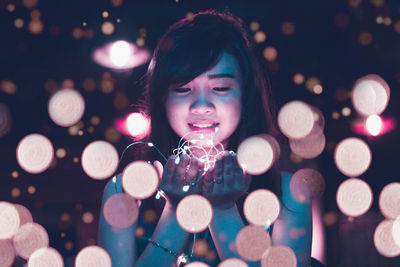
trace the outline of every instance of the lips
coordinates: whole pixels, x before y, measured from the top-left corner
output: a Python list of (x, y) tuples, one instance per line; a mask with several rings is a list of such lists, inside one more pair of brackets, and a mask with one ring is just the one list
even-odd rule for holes
[(192, 123), (188, 123), (189, 126), (192, 131), (209, 132), (211, 131), (214, 132), (216, 127), (219, 126), (219, 123), (213, 122), (194, 122)]

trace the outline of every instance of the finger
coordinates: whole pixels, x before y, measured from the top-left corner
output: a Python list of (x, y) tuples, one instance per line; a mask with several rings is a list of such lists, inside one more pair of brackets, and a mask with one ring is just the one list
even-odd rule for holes
[(161, 182), (164, 184), (170, 184), (174, 175), (176, 166), (175, 162), (175, 158), (177, 158), (173, 155), (171, 155), (168, 159), (163, 170), (163, 173)]
[(174, 174), (173, 181), (174, 183), (178, 182), (179, 184), (183, 182), (185, 177), (186, 170), (190, 159), (189, 159), (188, 155), (184, 154), (181, 154), (179, 157), (180, 159), (178, 163), (177, 165), (176, 163), (175, 176)]
[(234, 160), (232, 153), (227, 152), (227, 154), (223, 161), (223, 177), (225, 186), (229, 187), (233, 187), (235, 183), (236, 177), (234, 176), (233, 169)]
[(195, 158), (191, 158), (188, 170), (187, 170), (185, 178), (187, 183), (191, 183), (196, 182), (196, 181), (199, 176), (198, 174), (199, 172), (198, 160)]
[(158, 174), (159, 179), (163, 178), (162, 177), (163, 171), (163, 165), (157, 160), (153, 162), (153, 166), (154, 166)]
[(210, 195), (213, 191), (214, 184), (213, 179), (214, 171), (211, 167), (204, 175), (203, 179), (202, 188), (203, 194), (207, 196), (208, 195)]
[(218, 158), (215, 164), (215, 172), (214, 177), (215, 181), (217, 184), (221, 184), (223, 183), (223, 179), (224, 161), (224, 153), (222, 156)]
[(237, 161), (237, 155), (238, 154), (234, 153), (231, 155), (233, 156), (232, 167), (233, 173), (235, 177), (235, 181), (236, 185), (240, 188), (244, 187), (246, 184), (246, 178), (244, 173)]

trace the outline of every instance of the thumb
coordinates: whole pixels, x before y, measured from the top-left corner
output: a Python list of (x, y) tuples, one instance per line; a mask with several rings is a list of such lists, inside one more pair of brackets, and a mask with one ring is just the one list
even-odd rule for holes
[(161, 179), (163, 172), (163, 165), (160, 163), (162, 162), (160, 162), (156, 160), (156, 161), (153, 162), (153, 166), (155, 167), (159, 177), (159, 179)]

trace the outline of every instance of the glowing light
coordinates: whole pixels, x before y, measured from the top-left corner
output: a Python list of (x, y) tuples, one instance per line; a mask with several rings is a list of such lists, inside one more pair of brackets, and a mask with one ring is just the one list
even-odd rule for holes
[(317, 94), (321, 94), (323, 92), (323, 88), (322, 85), (318, 84), (314, 85), (312, 89), (313, 93)]
[(113, 175), (117, 169), (118, 165), (118, 153), (112, 144), (105, 141), (95, 141), (87, 145), (82, 154), (81, 159), (82, 167), (86, 174), (90, 177), (96, 180), (101, 180), (106, 179)]
[(126, 65), (130, 57), (132, 57), (133, 51), (132, 47), (128, 42), (124, 41), (121, 40), (114, 43), (113, 44), (110, 49), (110, 58), (111, 60), (116, 66), (121, 67)]
[(213, 214), (212, 207), (209, 201), (204, 197), (200, 195), (193, 194), (185, 197), (181, 200), (177, 206), (176, 211), (176, 217), (178, 222), (182, 229), (188, 232), (192, 233), (196, 233), (204, 231), (208, 226), (211, 221)]
[(140, 200), (145, 199), (153, 195), (157, 189), (159, 181), (158, 173), (154, 166), (144, 161), (136, 161), (129, 164), (124, 170), (122, 176), (122, 184), (124, 191), (133, 197)]
[(362, 174), (369, 168), (372, 158), (371, 152), (369, 146), (362, 140), (358, 138), (352, 137), (354, 138), (347, 138), (343, 140), (337, 145), (335, 149), (334, 154), (335, 163), (337, 167), (343, 174), (347, 176), (352, 177), (358, 176)]
[(323, 218), (324, 224), (324, 225), (328, 227), (332, 226), (336, 223), (338, 219), (338, 215), (337, 213), (333, 211), (330, 211), (325, 213)]
[(36, 35), (42, 33), (43, 29), (44, 29), (44, 25), (42, 21), (38, 19), (33, 19), (29, 22), (28, 27), (28, 29), (31, 33)]
[(362, 31), (361, 33), (360, 31), (358, 38), (361, 45), (366, 46), (370, 45), (373, 41), (373, 37), (371, 33), (366, 31)]
[(91, 224), (94, 220), (94, 215), (90, 212), (85, 212), (82, 216), (82, 221), (87, 224)]
[(383, 7), (384, 3), (385, 5), (385, 0), (370, 0), (370, 3), (374, 6), (378, 8)]
[(13, 204), (17, 211), (18, 212), (20, 221), (19, 226), (20, 227), (27, 223), (32, 223), (33, 221), (32, 215), (31, 214), (29, 210), (25, 207), (19, 204)]
[(12, 95), (16, 93), (17, 92), (17, 88), (15, 84), (15, 83), (10, 80), (4, 80), (0, 81), (0, 91), (4, 92), (4, 93)]
[(48, 112), (50, 117), (54, 123), (60, 126), (64, 127), (68, 127), (73, 125), (77, 123), (82, 117), (84, 113), (85, 108), (85, 104), (84, 99), (78, 91), (69, 89), (64, 89), (55, 93), (50, 99), (48, 105)]
[(107, 140), (111, 142), (116, 143), (121, 139), (121, 134), (113, 127), (108, 127), (105, 131), (104, 135)]
[(1, 138), (7, 135), (11, 129), (12, 127), (12, 120), (11, 113), (7, 105), (2, 103), (0, 103), (0, 138)]
[(386, 26), (390, 26), (392, 23), (392, 19), (389, 17), (385, 17), (383, 21), (383, 22)]
[(15, 258), (14, 249), (12, 243), (8, 240), (0, 240), (0, 258), (2, 261), (2, 266), (7, 267), (13, 266), (12, 265), (13, 263)]
[(272, 62), (270, 61), (275, 61), (277, 58), (278, 52), (276, 48), (271, 46), (266, 47), (263, 51), (263, 55), (266, 60)]
[(101, 31), (104, 33), (102, 34), (108, 35), (112, 35), (110, 34), (114, 33), (114, 28), (115, 30), (114, 24), (111, 22), (108, 21), (104, 22), (101, 26)]
[(379, 199), (379, 207), (381, 212), (386, 218), (391, 219), (396, 219), (399, 215), (400, 217), (400, 183), (396, 182), (387, 185), (383, 188), (380, 194)]
[(66, 150), (63, 148), (59, 148), (56, 150), (56, 154), (57, 158), (61, 158), (60, 159), (65, 157), (66, 155)]
[(24, 137), (19, 143), (16, 152), (18, 162), (22, 169), (28, 172), (33, 174), (37, 174), (45, 171), (50, 165), (54, 157), (54, 150), (52, 144), (48, 138), (42, 135), (38, 134), (31, 134)]
[(87, 29), (84, 31), (84, 35), (85, 39), (90, 40), (94, 38), (94, 31), (91, 29)]
[(22, 5), (27, 8), (30, 9), (32, 9), (37, 6), (37, 5), (39, 1), (40, 0), (22, 0)]
[(117, 7), (122, 6), (123, 2), (123, 0), (110, 0), (111, 5), (115, 7)]
[(16, 198), (20, 197), (21, 194), (21, 190), (19, 188), (15, 187), (11, 190), (11, 197)]
[(295, 139), (299, 139), (305, 137), (310, 133), (313, 128), (314, 124), (314, 117), (312, 109), (305, 103), (301, 101), (291, 101), (283, 106), (280, 110), (278, 116), (278, 124), (283, 134), (289, 138)]
[(254, 39), (256, 43), (261, 43), (265, 41), (266, 39), (266, 35), (263, 31), (259, 30), (254, 34)]
[(331, 116), (332, 116), (332, 119), (336, 120), (340, 118), (340, 113), (335, 111), (336, 112), (333, 112)]
[(109, 16), (109, 12), (107, 11), (103, 11), (102, 14), (103, 19), (104, 18), (108, 18)]
[(260, 25), (258, 22), (254, 21), (252, 23), (251, 21), (249, 28), (250, 26), (251, 31), (256, 32), (258, 29), (259, 31)]
[(396, 257), (400, 255), (400, 246), (397, 245), (393, 237), (392, 228), (393, 230), (393, 225), (394, 221), (392, 220), (383, 220), (376, 228), (374, 234), (374, 243), (376, 250), (377, 248), (378, 253), (385, 257), (391, 258)]
[(299, 170), (294, 173), (290, 182), (290, 190), (294, 198), (298, 201), (303, 203), (322, 196), (325, 190), (326, 185), (323, 176), (317, 171), (313, 169), (309, 168), (305, 168)]
[(148, 134), (150, 126), (150, 120), (142, 114), (140, 113), (132, 113), (127, 117), (126, 122), (126, 124), (129, 132), (131, 136), (138, 137), (143, 136)]
[(245, 216), (247, 221), (252, 224), (260, 226), (266, 226), (267, 222), (270, 224), (274, 223), (278, 217), (280, 212), (280, 202), (277, 196), (272, 192), (268, 190), (264, 189), (258, 189), (249, 194), (244, 201), (243, 210)]
[(27, 188), (27, 192), (32, 195), (36, 192), (36, 188), (34, 186), (30, 186)]
[(46, 230), (40, 225), (36, 223), (27, 223), (19, 228), (18, 232), (14, 235), (13, 239), (13, 243), (16, 251), (19, 256), (25, 259), (29, 258), (33, 252), (40, 248), (49, 246), (49, 237)]
[(90, 121), (92, 125), (97, 126), (100, 124), (100, 120), (99, 116), (92, 116), (90, 120)]
[(368, 117), (366, 120), (365, 126), (368, 132), (373, 136), (378, 136), (381, 131), (382, 131), (383, 123), (381, 118), (377, 115), (370, 115), (372, 116), (368, 116)]
[(261, 267), (296, 267), (297, 265), (297, 260), (296, 255), (293, 250), (289, 247), (281, 245), (279, 246), (273, 246), (266, 252), (262, 258), (261, 263)]
[(290, 139), (289, 142), (290, 147), (293, 152), (294, 153), (299, 156), (305, 159), (311, 159), (316, 157), (320, 155), (324, 150), (326, 143), (326, 138), (324, 134), (319, 134), (321, 135), (313, 136), (311, 135), (301, 139)]
[(18, 18), (14, 20), (14, 26), (19, 29), (23, 27), (24, 25), (24, 20), (20, 18)]
[(138, 47), (143, 47), (145, 44), (145, 39), (142, 37), (140, 37), (136, 39), (136, 43)]
[(219, 267), (248, 267), (249, 265), (247, 263), (242, 260), (238, 258), (229, 258), (221, 262), (218, 266)]
[(138, 206), (136, 200), (127, 194), (119, 193), (120, 194), (115, 194), (108, 199), (107, 200), (104, 205), (103, 212), (105, 220), (112, 226), (120, 228), (125, 228), (130, 226), (137, 220), (139, 212)]
[(265, 231), (262, 227), (249, 225), (242, 228), (238, 234), (237, 234), (235, 242), (237, 251), (240, 256), (244, 259), (250, 261), (260, 261), (264, 253), (270, 248), (271, 244), (271, 239), (267, 231)]
[(200, 239), (199, 239), (195, 241), (193, 249), (195, 255), (199, 257), (205, 257), (209, 249), (209, 245), (207, 241)]
[(128, 70), (141, 65), (147, 62), (150, 58), (150, 51), (146, 49), (136, 47), (133, 43), (128, 42), (126, 41), (121, 40), (114, 42), (106, 44), (106, 45), (95, 50), (92, 56), (94, 61), (99, 64), (105, 67), (111, 68), (117, 70)]
[(286, 35), (292, 35), (295, 31), (295, 26), (293, 22), (287, 21), (285, 22), (281, 25), (281, 27), (282, 33)]
[(266, 135), (260, 135), (249, 137), (242, 141), (239, 146), (237, 152), (237, 161), (240, 167), (247, 173), (253, 175), (258, 175), (267, 172), (272, 166), (277, 158), (279, 158), (280, 150), (278, 142), (272, 136), (264, 134)]
[(71, 241), (67, 241), (64, 246), (64, 247), (67, 251), (71, 251), (74, 247), (73, 243)]
[(397, 20), (393, 25), (393, 27), (394, 31), (398, 34), (400, 34), (400, 20)]
[(400, 216), (393, 222), (392, 235), (394, 240), (396, 244), (396, 245), (400, 247)]
[(14, 9), (16, 8), (15, 5), (10, 3), (10, 4), (7, 5), (7, 9), (10, 13), (16, 10)]
[(37, 9), (36, 9), (32, 11), (31, 14), (31, 18), (34, 19), (40, 19), (41, 16), (41, 12)]
[(185, 265), (185, 266), (192, 267), (209, 267), (211, 266), (203, 262), (197, 261), (195, 262), (190, 262), (190, 263)]
[(37, 250), (30, 256), (30, 257), (28, 261), (28, 267), (37, 267), (46, 266), (59, 267), (63, 267), (64, 265), (63, 259), (61, 255), (58, 251), (53, 248), (41, 248)]
[(352, 95), (352, 100), (354, 108), (361, 114), (366, 116), (371, 115), (375, 115), (380, 114), (384, 111), (388, 104), (390, 96), (390, 89), (388, 85), (384, 79), (378, 75), (370, 74), (357, 80), (353, 88)]
[(350, 116), (351, 113), (351, 109), (348, 107), (344, 107), (341, 111), (342, 115), (346, 117)]
[(15, 206), (14, 206), (10, 203), (2, 201), (0, 203), (0, 240), (3, 239), (8, 239), (13, 237), (14, 235), (18, 230), (20, 226), (20, 219), (18, 211)]
[[(378, 133), (378, 127), (377, 127), (379, 124), (378, 120), (374, 118), (372, 121), (371, 126), (370, 125), (372, 132), (372, 133), (368, 130), (367, 125), (367, 121), (369, 117), (368, 116), (365, 120), (359, 121), (354, 122), (351, 126), (352, 130), (357, 133), (360, 134), (368, 136), (380, 136), (387, 133), (391, 131), (395, 128), (396, 122), (393, 118), (385, 118), (385, 119), (380, 116), (379, 117), (379, 118), (382, 124), (380, 131)], [(373, 116), (379, 116), (377, 115), (370, 115)], [(377, 132), (377, 135), (373, 135), (373, 133), (376, 134)], [(374, 126), (375, 127), (371, 127), (373, 124)]]
[(85, 34), (84, 30), (79, 27), (75, 27), (72, 31), (72, 37), (75, 39), (79, 39), (83, 38)]
[(222, 155), (224, 152), (224, 148), (222, 144), (214, 142), (215, 135), (218, 131), (218, 126), (214, 132), (208, 133), (204, 133), (193, 131), (186, 134), (181, 138), (178, 144), (178, 148), (173, 150), (173, 154), (177, 157), (182, 154), (186, 154), (190, 158), (196, 158), (199, 162), (204, 163), (203, 169), (205, 171), (214, 166), (218, 156)]
[(155, 223), (157, 219), (157, 214), (154, 210), (150, 209), (149, 209), (145, 211), (143, 215), (144, 220), (148, 223)]
[(350, 178), (340, 184), (337, 191), (336, 198), (337, 204), (342, 213), (348, 216), (357, 217), (362, 215), (366, 213), (370, 208), (372, 204), (373, 198), (372, 190), (368, 184), (362, 180), (357, 178)]
[(304, 75), (300, 73), (296, 73), (293, 77), (293, 82), (298, 85), (303, 84), (305, 80), (305, 79)]
[(75, 261), (75, 267), (85, 267), (89, 266), (104, 267), (111, 267), (112, 263), (111, 258), (107, 251), (102, 248), (98, 246), (88, 246), (84, 248), (77, 254)]

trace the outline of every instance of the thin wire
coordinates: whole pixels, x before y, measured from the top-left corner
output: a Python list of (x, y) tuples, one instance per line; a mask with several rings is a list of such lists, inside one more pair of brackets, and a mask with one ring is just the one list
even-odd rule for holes
[[(123, 151), (119, 160), (118, 165), (118, 166), (120, 165), (124, 155), (127, 150), (134, 145), (139, 144), (146, 144), (150, 147), (154, 147), (158, 153), (162, 156), (166, 163), (167, 161), (167, 159), (162, 153), (153, 143), (149, 142), (137, 141), (139, 142), (134, 142), (128, 145)], [(112, 182), (114, 182), (116, 192), (118, 193), (117, 182), (116, 184), (116, 179)], [(113, 176), (116, 177), (116, 173), (115, 172)], [(117, 169), (118, 171), (118, 168)]]

